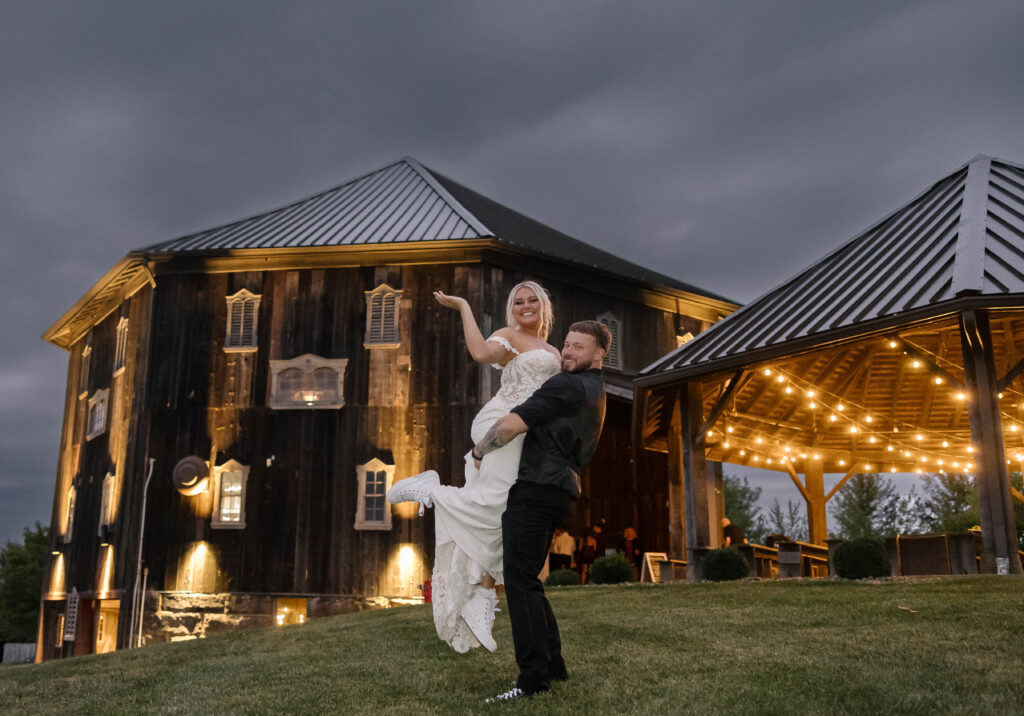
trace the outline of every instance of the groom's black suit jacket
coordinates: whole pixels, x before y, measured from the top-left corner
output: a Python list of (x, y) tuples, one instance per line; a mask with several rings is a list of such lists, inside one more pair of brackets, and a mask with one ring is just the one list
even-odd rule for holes
[(580, 496), (579, 472), (594, 454), (601, 431), (605, 413), (605, 392), (600, 370), (593, 369), (578, 373), (560, 373), (550, 378), (526, 401), (510, 411), (519, 415), (529, 429), (524, 441), (517, 481), (549, 485), (563, 489), (575, 498)]

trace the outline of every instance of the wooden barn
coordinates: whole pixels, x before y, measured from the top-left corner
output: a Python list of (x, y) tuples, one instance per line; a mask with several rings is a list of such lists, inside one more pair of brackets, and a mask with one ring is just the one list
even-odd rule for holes
[(459, 484), (472, 416), (497, 388), (499, 372), (473, 364), (464, 347), (457, 315), (432, 301), (433, 289), (467, 297), (485, 333), (504, 325), (504, 303), (511, 286), (528, 277), (547, 287), (555, 305), (554, 345), (574, 319), (597, 318), (608, 323), (616, 339), (604, 372), (610, 396), (605, 430), (572, 520), (573, 534), (602, 517), (613, 531), (635, 524), (649, 549), (668, 551), (668, 484), (664, 454), (643, 451), (634, 463), (631, 432), (632, 378), (636, 372), (733, 311), (736, 304), (604, 252), (521, 215), (407, 158), (311, 197), (247, 219), (131, 252), (121, 260), (43, 335), (69, 353), (65, 409), (52, 518), (52, 563), (44, 591), (37, 659), (93, 653), (248, 626), (293, 623), (322, 615), (419, 600), (432, 563), (433, 519), (416, 517), (413, 505), (389, 506), (382, 497), (393, 481), (434, 466), (449, 484)]

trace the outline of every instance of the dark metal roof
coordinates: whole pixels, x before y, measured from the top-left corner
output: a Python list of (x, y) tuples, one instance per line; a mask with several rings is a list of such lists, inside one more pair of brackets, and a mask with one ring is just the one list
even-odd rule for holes
[(918, 315), (957, 298), (1024, 294), (1024, 167), (981, 155), (899, 209), (786, 282), (753, 301), (680, 348), (644, 369), (641, 374), (655, 374), (734, 361), (740, 356), (796, 341), (815, 339), (824, 340), (862, 324), (866, 325), (908, 314)]
[(571, 237), (500, 204), (423, 166), (408, 156), (388, 166), (292, 204), (239, 221), (147, 247), (142, 253), (181, 253), (243, 249), (273, 249), (420, 242), (427, 241), (492, 238), (501, 243), (646, 283), (664, 286), (729, 303), (727, 299), (637, 265)]
[(476, 239), (491, 235), (490, 231), (457, 203), (423, 167), (413, 160), (406, 158), (388, 166), (287, 206), (222, 226), (151, 246), (143, 250), (151, 253), (168, 252), (174, 253), (232, 249), (268, 249), (334, 246), (460, 239)]
[(666, 286), (731, 303), (730, 299), (725, 298), (632, 263), (608, 252), (576, 239), (494, 201), (433, 171), (428, 169), (441, 185), (467, 209), (493, 231), (495, 237), (500, 241), (536, 252), (647, 283)]

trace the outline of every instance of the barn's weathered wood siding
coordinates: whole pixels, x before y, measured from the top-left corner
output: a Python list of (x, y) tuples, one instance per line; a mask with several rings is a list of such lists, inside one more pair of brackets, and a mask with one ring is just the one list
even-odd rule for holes
[[(460, 485), (472, 418), (499, 386), (499, 372), (473, 363), (465, 349), (458, 314), (435, 304), (431, 293), (437, 288), (468, 298), (485, 334), (504, 325), (507, 293), (520, 279), (536, 278), (550, 291), (555, 307), (555, 326), (549, 342), (559, 347), (570, 323), (611, 311), (619, 320), (623, 370), (633, 372), (675, 347), (677, 333), (701, 331), (702, 321), (648, 306), (638, 291), (519, 258), (503, 264), (491, 258), (482, 262), (207, 273), (200, 269), (157, 272), (156, 287), (141, 289), (72, 347), (53, 521), (55, 534), (61, 535), (68, 487), (78, 489), (74, 533), (66, 545), (57, 537), (66, 564), (63, 589), (75, 586), (90, 599), (121, 597), (120, 644), (127, 640), (139, 539), (143, 486), (150, 459), (154, 464), (142, 550), (150, 590), (315, 595), (416, 597), (433, 561), (433, 520), (416, 518), (412, 505), (394, 507), (391, 531), (354, 530), (358, 491), (356, 467), (374, 458), (396, 466), (396, 479), (435, 467), (446, 483)], [(585, 492), (569, 521), (574, 535), (603, 517), (613, 534), (630, 525), (637, 527), (648, 550), (667, 546), (667, 487), (662, 457), (640, 453), (643, 464), (634, 468), (629, 400), (610, 396), (605, 431), (597, 454), (584, 475)], [(339, 409), (269, 409), (270, 362), (306, 354), (348, 359), (344, 380), (344, 406)], [(170, 478), (175, 463), (191, 454), (218, 466), (232, 459), (249, 467), (243, 529), (212, 528), (213, 491), (190, 498), (177, 493)], [(383, 283), (402, 291), (398, 348), (365, 348), (366, 293)], [(256, 353), (224, 352), (226, 297), (244, 288), (261, 296)], [(108, 430), (86, 441), (87, 398), (102, 388), (110, 388)], [(116, 476), (114, 523), (101, 536), (98, 524), (104, 475), (109, 471)], [(117, 377), (112, 376), (117, 324), (123, 315), (129, 318), (127, 366)], [(418, 555), (414, 572), (398, 573), (398, 551), (406, 544)], [(101, 595), (105, 549), (113, 549), (110, 591)], [(92, 346), (85, 385), (79, 383), (84, 344)], [(58, 607), (56, 592), (43, 624), (52, 624)]]

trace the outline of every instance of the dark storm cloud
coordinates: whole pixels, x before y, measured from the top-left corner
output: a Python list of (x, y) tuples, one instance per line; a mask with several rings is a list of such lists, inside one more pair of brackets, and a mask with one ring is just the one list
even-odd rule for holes
[(67, 355), (37, 338), (126, 251), (289, 202), (409, 154), (461, 182), (581, 238), (719, 294), (749, 301), (981, 152), (1023, 161), (1020, 29), (1024, 15), (1018, 3), (880, 3), (466, 2), (333, 2), (17, 3), (6, 7), (0, 33), (0, 231), (4, 260), (0, 273), (3, 347), (0, 367), (0, 539), (19, 536), (22, 526), (50, 516)]

